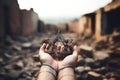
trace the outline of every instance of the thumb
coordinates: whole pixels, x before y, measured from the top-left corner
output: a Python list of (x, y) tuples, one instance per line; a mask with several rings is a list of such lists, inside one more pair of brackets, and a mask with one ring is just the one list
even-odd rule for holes
[(73, 54), (73, 55), (78, 56), (78, 47), (75, 45), (73, 49), (74, 49)]
[(39, 55), (42, 51), (43, 53), (46, 46), (46, 44), (44, 42), (43, 44), (40, 48), (39, 51)]

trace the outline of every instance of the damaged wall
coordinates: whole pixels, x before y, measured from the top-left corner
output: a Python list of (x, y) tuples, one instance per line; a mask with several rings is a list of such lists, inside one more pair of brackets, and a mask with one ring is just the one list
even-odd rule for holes
[(57, 26), (52, 24), (45, 24), (44, 29), (45, 33), (53, 32), (53, 33), (57, 31)]
[(74, 21), (70, 21), (68, 24), (68, 27), (69, 31), (79, 33), (78, 22), (78, 20), (72, 20)]
[[(100, 9), (96, 11), (96, 17), (95, 30), (95, 37), (97, 41), (104, 40), (105, 42), (107, 37), (106, 36), (102, 36), (102, 32), (103, 32), (102, 28), (103, 24), (102, 26), (103, 23), (102, 18), (103, 14), (102, 13), (102, 9)], [(105, 27), (105, 26), (104, 25), (104, 27)]]
[(21, 31), (21, 35), (26, 36), (33, 34), (35, 32), (37, 32), (38, 22), (38, 16), (32, 9), (29, 11), (25, 10), (21, 10), (21, 28), (22, 26)]
[(83, 34), (87, 36), (85, 37), (90, 36), (93, 34), (94, 34), (95, 30), (94, 26), (95, 28), (95, 14), (93, 13), (90, 14), (87, 14), (81, 17), (81, 19), (79, 21), (79, 26), (78, 26), (80, 31), (78, 32), (81, 34)]
[(0, 38), (3, 38), (5, 34), (4, 23), (4, 17), (3, 14), (4, 16), (3, 10), (3, 9), (4, 8), (0, 7)]
[(20, 35), (24, 36), (28, 36), (32, 34), (37, 31), (38, 24), (38, 20), (39, 18), (37, 14), (32, 10), (28, 11), (26, 10), (20, 10), (19, 5), (17, 1), (18, 0), (0, 0), (0, 38), (4, 38), (8, 35), (13, 36), (22, 36)]
[[(107, 20), (109, 24), (108, 23), (107, 31), (106, 31), (108, 34), (113, 33), (113, 29), (115, 31), (120, 31), (120, 7), (116, 8), (116, 9), (106, 12), (108, 20), (107, 18)], [(109, 31), (110, 31), (110, 32), (109, 33)]]
[[(120, 0), (113, 0), (113, 2), (100, 9), (99, 8), (99, 12), (96, 11), (96, 15), (97, 15), (99, 16), (95, 16), (98, 17), (102, 18), (97, 21), (98, 23), (95, 24), (100, 26), (96, 26), (95, 28), (99, 28), (100, 29), (96, 31), (95, 36), (96, 34), (96, 39), (100, 40), (103, 38), (101, 37), (106, 37), (107, 39), (107, 35), (108, 36), (113, 33), (113, 32), (117, 30), (119, 33), (120, 31), (119, 32), (120, 28), (120, 22), (119, 24), (120, 18)], [(99, 15), (100, 13), (102, 15)]]
[(19, 6), (17, 0), (0, 0), (0, 18), (1, 16), (0, 21), (0, 37), (4, 37), (4, 36), (9, 34), (13, 35), (17, 35), (20, 34), (20, 30), (19, 32), (20, 26), (20, 19), (19, 10)]
[(63, 23), (58, 23), (57, 25), (56, 23), (56, 27), (61, 31), (64, 32), (68, 31), (68, 27), (67, 24)]
[(74, 20), (69, 22), (68, 25), (69, 32), (70, 31), (78, 33), (77, 34), (82, 36), (83, 35), (87, 36), (85, 37), (90, 36), (95, 33), (95, 13), (90, 13), (92, 14), (87, 14), (83, 16), (78, 20)]
[[(87, 32), (95, 35), (95, 37), (98, 41), (101, 40), (107, 40), (107, 37), (115, 31), (116, 31), (120, 32), (120, 22), (119, 24), (120, 18), (120, 0), (112, 0), (114, 1), (104, 7), (95, 11), (92, 15), (93, 16), (88, 16), (92, 13), (88, 14), (83, 15), (85, 16), (81, 16), (83, 17), (81, 18), (86, 17), (86, 23), (82, 23), (84, 22), (81, 20), (80, 20), (79, 24), (80, 22), (80, 27), (79, 25), (81, 33), (83, 32), (87, 33)], [(89, 27), (88, 28), (87, 27), (85, 31), (85, 26), (82, 26), (85, 24)]]

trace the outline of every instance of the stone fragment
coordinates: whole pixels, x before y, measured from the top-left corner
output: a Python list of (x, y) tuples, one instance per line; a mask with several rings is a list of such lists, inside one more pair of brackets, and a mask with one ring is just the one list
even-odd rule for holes
[(93, 58), (93, 48), (89, 46), (85, 45), (81, 45), (80, 48), (80, 54), (84, 57), (88, 57)]

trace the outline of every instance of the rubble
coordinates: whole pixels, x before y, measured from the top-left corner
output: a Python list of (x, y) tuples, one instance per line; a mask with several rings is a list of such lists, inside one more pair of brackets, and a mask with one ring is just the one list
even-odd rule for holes
[(21, 46), (23, 49), (27, 49), (30, 48), (32, 44), (28, 42), (29, 43), (25, 43), (21, 44)]
[(92, 47), (85, 45), (80, 45), (80, 52), (83, 57), (88, 57), (93, 58), (93, 51)]
[[(7, 79), (16, 80), (26, 80), (24, 79), (31, 80), (35, 80), (38, 74), (39, 69), (41, 65), (40, 61), (39, 60), (38, 51), (41, 45), (42, 41), (48, 37), (50, 36), (45, 34), (44, 34), (42, 35), (34, 36), (34, 38), (23, 41), (22, 37), (18, 39), (10, 39), (10, 43), (9, 46), (5, 44), (4, 44), (0, 46), (2, 50), (0, 50), (1, 55), (0, 56), (0, 79), (7, 80)], [(119, 60), (120, 56), (119, 50), (118, 50), (120, 46), (116, 43), (106, 43), (107, 47), (100, 47), (94, 48), (99, 44), (91, 40), (92, 45), (87, 45), (87, 40), (82, 41), (82, 43), (79, 40), (77, 43), (81, 43), (80, 45), (78, 45), (80, 52), (78, 62), (75, 68), (75, 72), (77, 79), (78, 80), (111, 80), (116, 79), (114, 80), (119, 80), (120, 70), (120, 63), (119, 65), (120, 59)], [(71, 38), (75, 41), (77, 41), (76, 36), (73, 36), (77, 34), (73, 33), (64, 33), (63, 36), (67, 38)], [(50, 38), (54, 38), (56, 36), (52, 34)], [(98, 45), (104, 46), (105, 43), (101, 44)], [(113, 45), (113, 48), (110, 48), (112, 47), (107, 45)], [(9, 39), (7, 42), (9, 43)], [(71, 35), (68, 35), (69, 34)]]
[[(38, 55), (39, 49), (45, 39), (51, 38), (51, 39), (55, 38), (57, 30), (58, 29), (62, 30), (63, 34), (64, 37), (68, 39), (73, 39), (73, 44), (77, 45), (80, 51), (78, 57), (78, 61), (75, 68), (75, 72), (77, 79), (78, 80), (120, 80), (120, 27), (120, 23), (119, 25), (120, 17), (119, 15), (120, 11), (120, 1), (118, 0), (113, 0), (113, 2), (98, 10), (92, 13), (88, 14), (82, 16), (81, 19), (76, 19), (71, 21), (66, 24), (60, 24), (56, 25), (50, 24), (46, 24), (42, 21), (38, 19), (38, 15), (34, 11), (32, 8), (29, 10), (20, 10), (17, 0), (1, 0), (0, 5), (0, 58), (0, 80), (36, 80), (41, 64), (39, 60), (39, 56)], [(65, 52), (69, 51), (72, 53), (69, 49)], [(35, 33), (37, 34), (32, 34)]]
[(103, 60), (109, 57), (109, 54), (104, 51), (96, 51), (94, 54), (94, 59), (97, 60)]
[(90, 72), (89, 70), (88, 75), (95, 77), (99, 77), (97, 78), (101, 77), (101, 74), (91, 71)]

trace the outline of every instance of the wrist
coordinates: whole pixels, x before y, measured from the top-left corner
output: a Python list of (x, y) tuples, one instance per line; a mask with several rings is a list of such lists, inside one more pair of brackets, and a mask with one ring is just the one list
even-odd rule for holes
[(72, 66), (67, 66), (59, 68), (58, 72), (59, 70), (59, 72), (65, 70), (71, 69), (74, 70), (74, 67)]
[(69, 66), (59, 69), (58, 80), (75, 80), (75, 77), (74, 70), (73, 66)]
[(42, 64), (42, 66), (41, 66), (39, 74), (41, 73), (45, 73), (46, 75), (46, 73), (51, 74), (56, 80), (57, 75), (57, 71), (50, 65), (46, 64)]
[(37, 80), (45, 80), (43, 79), (50, 80), (56, 80), (57, 75), (56, 71), (51, 68), (50, 66), (42, 65), (39, 72)]
[(59, 76), (64, 75), (70, 74), (68, 75), (74, 74), (74, 67), (72, 66), (67, 66), (59, 69), (59, 75), (58, 73)]
[(57, 71), (52, 65), (48, 64), (42, 64), (41, 68), (39, 69), (42, 71), (50, 71), (56, 73), (57, 73)]
[(61, 68), (57, 71), (59, 71), (59, 73), (69, 72), (67, 73), (74, 73), (74, 67), (72, 66), (68, 66)]
[(74, 66), (72, 65), (59, 65), (58, 70), (58, 71), (65, 68), (74, 68)]
[(42, 66), (48, 66), (52, 68), (56, 71), (58, 70), (58, 66), (56, 61), (52, 61), (54, 62), (46, 62), (42, 63), (41, 67)]

